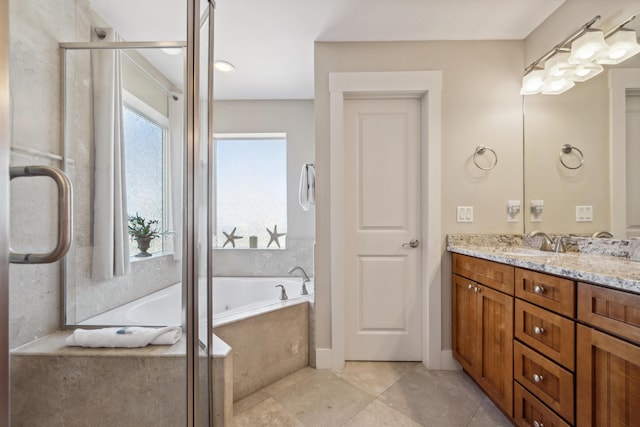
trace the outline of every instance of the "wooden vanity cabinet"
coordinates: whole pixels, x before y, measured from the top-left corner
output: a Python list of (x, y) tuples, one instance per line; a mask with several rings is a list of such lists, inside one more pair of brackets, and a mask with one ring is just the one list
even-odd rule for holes
[[(513, 267), (454, 253), (453, 258), (453, 351), (454, 357), (468, 373), (504, 412), (512, 416), (513, 410)], [(510, 290), (511, 294), (496, 290), (496, 286), (502, 290)]]
[(576, 282), (572, 280), (453, 253), (453, 356), (504, 412), (510, 415), (516, 425), (525, 427), (558, 426), (599, 427), (603, 426), (640, 427), (640, 295), (600, 286)]
[[(549, 412), (556, 417), (554, 423), (562, 425), (558, 420), (563, 420), (569, 425), (573, 425), (575, 418), (574, 370), (575, 366), (575, 281), (542, 273), (516, 268), (515, 275), (515, 302), (514, 387), (521, 387), (539, 400), (535, 401), (547, 410), (545, 418), (550, 419)], [(526, 423), (526, 413), (516, 412), (514, 418), (520, 426), (535, 425)], [(537, 425), (547, 425), (539, 419), (533, 419)], [(522, 404), (516, 408), (521, 411), (527, 407)]]
[(577, 326), (577, 426), (640, 426), (640, 295), (580, 283), (578, 287), (578, 320), (586, 324)]

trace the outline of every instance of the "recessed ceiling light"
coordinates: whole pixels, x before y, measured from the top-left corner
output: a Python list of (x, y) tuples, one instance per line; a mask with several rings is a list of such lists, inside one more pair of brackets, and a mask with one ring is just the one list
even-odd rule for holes
[(214, 63), (214, 68), (219, 71), (222, 72), (226, 73), (230, 73), (235, 71), (235, 66), (229, 62), (221, 60), (215, 60)]
[(183, 49), (181, 48), (163, 48), (161, 49), (165, 54), (173, 56), (179, 55), (182, 53)]

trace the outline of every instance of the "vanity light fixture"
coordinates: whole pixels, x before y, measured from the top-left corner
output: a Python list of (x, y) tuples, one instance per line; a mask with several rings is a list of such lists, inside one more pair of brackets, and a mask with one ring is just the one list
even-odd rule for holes
[(584, 34), (571, 43), (571, 53), (568, 61), (573, 64), (582, 64), (591, 63), (608, 52), (609, 47), (605, 41), (604, 34), (601, 30), (595, 30), (588, 28)]
[(555, 80), (547, 81), (543, 84), (543, 86), (540, 93), (550, 95), (555, 95), (560, 94), (570, 89), (575, 86), (574, 81), (567, 79), (559, 79)]
[(640, 53), (640, 45), (637, 40), (636, 32), (632, 30), (623, 28), (619, 28), (616, 32), (610, 35), (606, 40), (609, 47), (608, 51), (597, 59), (598, 64), (618, 64), (626, 60), (639, 53)]
[(583, 82), (601, 73), (604, 69), (602, 64), (618, 64), (640, 52), (640, 45), (637, 40), (635, 31), (623, 27), (634, 19), (640, 12), (639, 11), (606, 33), (600, 30), (591, 28), (601, 17), (596, 16), (541, 57), (526, 68), (523, 79), (523, 83), (520, 94), (529, 95), (540, 93), (545, 94), (560, 94), (575, 86), (575, 82)]
[(546, 61), (544, 66), (545, 74), (545, 79), (550, 80), (555, 79), (566, 78), (574, 73), (576, 69), (575, 65), (569, 63), (569, 56), (570, 56), (568, 52), (559, 52), (551, 57)]
[(544, 79), (545, 71), (542, 69), (533, 69), (523, 76), (523, 83), (522, 88), (520, 92), (521, 95), (530, 95), (540, 93), (544, 84)]

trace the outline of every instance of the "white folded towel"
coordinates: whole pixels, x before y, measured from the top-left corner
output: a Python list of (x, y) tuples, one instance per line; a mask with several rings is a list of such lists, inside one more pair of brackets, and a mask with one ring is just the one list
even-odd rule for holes
[(299, 190), (299, 203), (303, 210), (308, 211), (310, 207), (310, 205), (315, 204), (315, 172), (313, 164), (304, 164), (302, 167), (300, 179)]
[(143, 347), (150, 344), (155, 345), (173, 345), (181, 338), (182, 331), (179, 326), (169, 326), (160, 328), (136, 327), (114, 327), (88, 330), (82, 329), (76, 329), (66, 340), (66, 346), (99, 347), (119, 347), (130, 348)]

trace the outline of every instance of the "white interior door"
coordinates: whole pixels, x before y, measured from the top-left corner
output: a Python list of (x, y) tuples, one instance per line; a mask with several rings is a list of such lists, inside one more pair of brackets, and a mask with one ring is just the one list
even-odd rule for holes
[(347, 360), (422, 360), (421, 245), (417, 240), (421, 235), (420, 211), (421, 177), (420, 165), (421, 109), (420, 99), (383, 99), (345, 99), (344, 109), (345, 169), (344, 194), (345, 198), (345, 355)]

